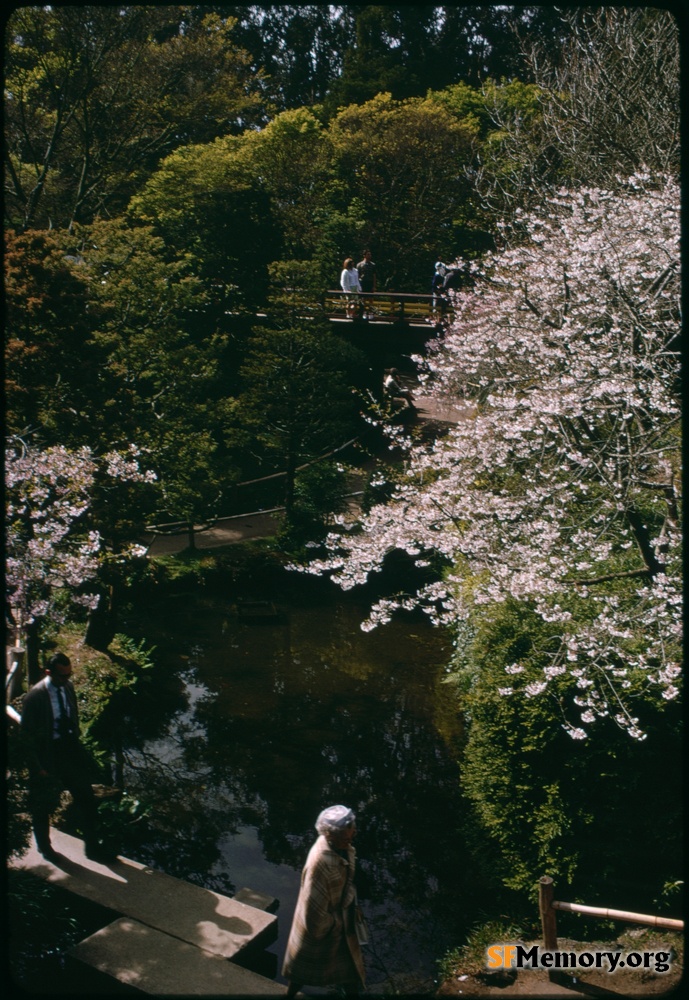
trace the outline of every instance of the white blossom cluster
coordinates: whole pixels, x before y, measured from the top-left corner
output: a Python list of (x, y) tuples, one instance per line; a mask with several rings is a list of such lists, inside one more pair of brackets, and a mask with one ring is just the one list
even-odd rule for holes
[(132, 482), (142, 482), (151, 483), (157, 481), (157, 474), (151, 470), (142, 471), (139, 466), (141, 451), (136, 445), (130, 443), (126, 454), (117, 451), (113, 451), (103, 456), (107, 475), (114, 479)]
[[(103, 541), (99, 532), (88, 526), (87, 515), (91, 507), (94, 484), (100, 468), (108, 478), (135, 482), (149, 481), (154, 474), (139, 470), (137, 450), (133, 447), (125, 454), (113, 452), (103, 457), (101, 465), (87, 446), (72, 452), (61, 445), (40, 450), (22, 446), (7, 448), (6, 457), (7, 528), (6, 533), (6, 582), (8, 603), (24, 626), (48, 617), (59, 620), (63, 617), (55, 601), (57, 591), (65, 592), (73, 602), (92, 609), (98, 605), (98, 594), (89, 591), (89, 586), (96, 578), (103, 554)], [(132, 558), (140, 554), (141, 546), (133, 546), (129, 554)]]
[(653, 687), (666, 700), (678, 695), (681, 606), (679, 338), (680, 324), (679, 188), (672, 179), (636, 176), (613, 192), (601, 190), (561, 191), (551, 202), (548, 216), (521, 218), (525, 235), (522, 245), (493, 255), (474, 266), (474, 287), (454, 295), (454, 319), (441, 347), (426, 358), (432, 394), (472, 405), (467, 419), (429, 445), (407, 442), (406, 473), (389, 502), (373, 507), (356, 528), (328, 536), (328, 557), (309, 564), (309, 572), (327, 572), (345, 589), (365, 582), (392, 550), (403, 550), (424, 566), (432, 552), (443, 556), (452, 568), (443, 578), (414, 593), (378, 602), (362, 628), (374, 628), (400, 607), (423, 606), (435, 622), (458, 628), (479, 607), (510, 598), (524, 603), (550, 625), (555, 641), (539, 676), (509, 665), (502, 693), (539, 697), (564, 673), (573, 681), (577, 723), (564, 722), (571, 737), (581, 739), (598, 716), (610, 715), (636, 739), (644, 735), (631, 706), (634, 694)]

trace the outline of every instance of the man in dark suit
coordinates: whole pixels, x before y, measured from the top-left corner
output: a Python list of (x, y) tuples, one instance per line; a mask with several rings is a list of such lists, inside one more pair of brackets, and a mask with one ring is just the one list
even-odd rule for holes
[[(375, 293), (377, 288), (377, 283), (376, 266), (372, 259), (371, 251), (367, 249), (363, 254), (363, 258), (357, 265), (360, 286), (362, 293)], [(374, 306), (372, 298), (366, 299), (365, 296), (363, 301), (364, 309), (363, 319), (368, 319), (373, 317)]]
[(69, 658), (64, 653), (56, 653), (51, 657), (46, 668), (47, 676), (31, 688), (24, 697), (21, 724), (27, 742), (29, 774), (29, 800), (34, 835), (39, 852), (47, 859), (53, 861), (58, 857), (50, 842), (50, 815), (57, 808), (61, 791), (67, 788), (81, 812), (87, 857), (105, 861), (104, 853), (97, 843), (97, 803), (89, 776), (91, 761), (79, 739), (79, 721), (76, 695), (70, 679), (72, 668)]

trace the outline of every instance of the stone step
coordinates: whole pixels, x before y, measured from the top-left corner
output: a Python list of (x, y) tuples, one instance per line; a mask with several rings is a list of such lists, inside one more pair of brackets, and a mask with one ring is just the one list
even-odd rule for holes
[(53, 847), (62, 856), (56, 865), (45, 860), (33, 847), (21, 858), (10, 861), (13, 868), (29, 870), (49, 882), (141, 923), (179, 939), (224, 959), (230, 959), (250, 946), (266, 947), (275, 941), (277, 936), (277, 917), (259, 908), (181, 880), (128, 859), (119, 857), (113, 862), (101, 863), (85, 858), (83, 841), (54, 829), (50, 833)]
[(276, 913), (279, 907), (279, 900), (276, 898), (245, 887), (236, 892), (232, 898), (235, 900), (265, 911), (269, 913)]
[(135, 992), (163, 997), (178, 996), (250, 997), (254, 996), (285, 995), (286, 987), (179, 939), (130, 918), (122, 917), (92, 935), (72, 948), (66, 955), (70, 968), (82, 984), (95, 971), (102, 981), (91, 980), (96, 992), (106, 992), (109, 981), (116, 980), (130, 993)]

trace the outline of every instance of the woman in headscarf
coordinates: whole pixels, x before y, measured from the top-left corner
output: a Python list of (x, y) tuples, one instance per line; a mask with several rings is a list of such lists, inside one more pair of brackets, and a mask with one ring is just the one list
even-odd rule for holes
[(356, 994), (365, 982), (363, 960), (355, 926), (356, 893), (353, 885), (356, 853), (352, 841), (356, 833), (356, 820), (351, 808), (336, 804), (322, 811), (315, 824), (319, 836), (310, 851), (302, 873), (300, 890), (288, 942), (282, 974), (289, 980), (287, 996), (292, 998), (304, 984), (319, 986), (335, 985), (343, 987), (347, 995)]

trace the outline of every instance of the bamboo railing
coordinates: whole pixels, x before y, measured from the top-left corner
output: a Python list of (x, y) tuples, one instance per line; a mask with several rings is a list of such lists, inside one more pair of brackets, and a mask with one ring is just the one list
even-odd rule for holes
[(627, 911), (566, 902), (554, 899), (554, 883), (552, 878), (544, 875), (539, 881), (539, 909), (541, 918), (544, 947), (548, 950), (557, 950), (557, 931), (556, 910), (578, 913), (602, 919), (612, 919), (632, 923), (680, 931), (684, 930), (684, 921), (676, 919)]

